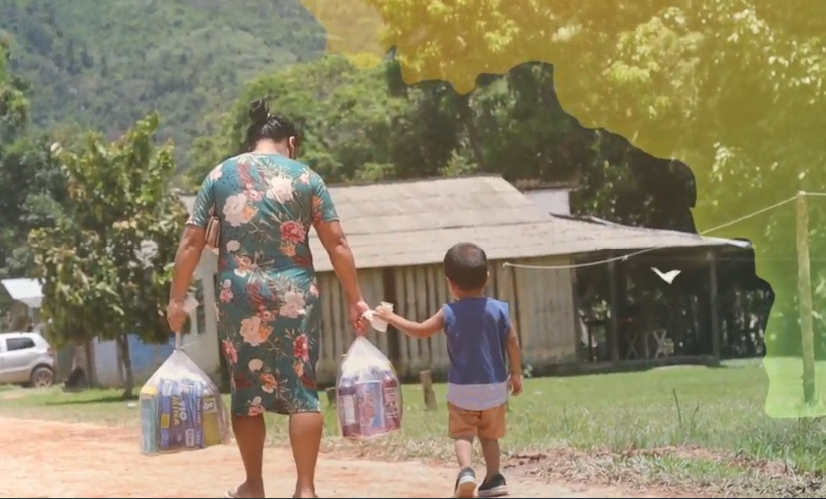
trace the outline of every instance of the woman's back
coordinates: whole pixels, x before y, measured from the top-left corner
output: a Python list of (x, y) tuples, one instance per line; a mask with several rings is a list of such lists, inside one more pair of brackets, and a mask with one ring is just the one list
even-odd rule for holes
[(232, 272), (236, 277), (245, 277), (251, 274), (282, 272), (292, 269), (312, 272), (312, 257), (308, 242), (309, 231), (313, 223), (338, 219), (322, 179), (304, 164), (277, 154), (247, 153), (228, 159), (209, 174), (213, 201), (221, 223), (220, 256), (219, 268), (222, 273)]
[(284, 117), (271, 114), (264, 99), (250, 104), (246, 144), (250, 152), (225, 161), (208, 175), (197, 195), (177, 252), (167, 317), (172, 331), (182, 331), (189, 313), (184, 306), (190, 283), (207, 242), (214, 243), (211, 221), (214, 214), (220, 221), (218, 301), (215, 308), (219, 341), (230, 372), (235, 435), (247, 473), (247, 481), (226, 493), (225, 497), (265, 497), (262, 461), (254, 456), (264, 446), (265, 424), (261, 415), (267, 411), (290, 416), (291, 424), (302, 429), (291, 442), (296, 453), (297, 476), (294, 497), (317, 497), (313, 477), (323, 425), (316, 383), (322, 309), (308, 242), (308, 232), (313, 225), (321, 243), (333, 263), (347, 299), (350, 324), (359, 331), (365, 331), (364, 315), (370, 308), (361, 297), (354, 259), (323, 180), (306, 166), (290, 159), (297, 157), (301, 141), (296, 126)]

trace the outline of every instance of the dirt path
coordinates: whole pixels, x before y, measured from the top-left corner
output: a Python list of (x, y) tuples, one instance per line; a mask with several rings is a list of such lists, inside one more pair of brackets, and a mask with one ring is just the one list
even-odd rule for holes
[[(144, 457), (139, 452), (139, 437), (137, 429), (0, 418), (0, 477), (0, 497), (22, 498), (27, 497), (114, 497), (201, 498), (218, 497), (241, 478), (241, 465), (235, 446), (223, 446), (195, 452), (155, 457)], [(449, 497), (454, 479), (453, 471), (414, 462), (398, 463), (335, 459), (322, 456), (319, 467), (318, 494), (326, 498)], [(653, 497), (657, 496), (625, 495), (611, 489), (544, 484), (511, 477), (512, 497), (616, 497)], [(269, 497), (289, 497), (294, 481), (292, 458), (285, 449), (268, 449), (265, 461), (269, 478), (267, 484)]]

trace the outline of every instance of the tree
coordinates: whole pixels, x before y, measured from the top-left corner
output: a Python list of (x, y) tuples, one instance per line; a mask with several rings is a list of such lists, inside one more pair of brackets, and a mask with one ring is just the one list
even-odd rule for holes
[(53, 141), (46, 135), (23, 137), (6, 147), (0, 157), (0, 212), (5, 213), (0, 223), (0, 275), (12, 277), (24, 277), (33, 266), (33, 256), (27, 243), (27, 237), (30, 231), (36, 228), (51, 227), (63, 216), (63, 206), (67, 199), (65, 178), (60, 169), (59, 163), (51, 152)]
[(28, 112), (29, 104), (25, 94), (27, 86), (22, 80), (11, 72), (9, 67), (10, 53), (8, 40), (0, 36), (0, 146), (13, 142), (23, 130), (28, 122)]
[(106, 145), (97, 134), (89, 134), (77, 150), (55, 147), (55, 154), (62, 163), (69, 188), (65, 214), (54, 227), (33, 230), (29, 238), (44, 286), (43, 312), (52, 322), (50, 332), (58, 343), (84, 342), (96, 337), (117, 342), (126, 377), (124, 396), (131, 396), (134, 386), (127, 335), (136, 334), (146, 342), (165, 342), (170, 338), (162, 307), (166, 302), (170, 280), (169, 263), (173, 260), (177, 242), (186, 214), (177, 194), (168, 188), (175, 171), (172, 146), (156, 147), (153, 140), (160, 121), (156, 113), (140, 121), (118, 141)]
[(382, 68), (362, 70), (340, 56), (328, 56), (311, 63), (298, 65), (279, 71), (262, 74), (249, 82), (230, 110), (222, 119), (214, 135), (196, 141), (194, 159), (195, 165), (188, 174), (190, 185), (200, 185), (204, 177), (215, 164), (240, 151), (245, 147), (245, 133), (249, 123), (247, 114), (250, 101), (269, 97), (269, 104), (274, 113), (283, 114), (298, 124), (304, 136), (304, 141), (300, 152), (303, 160), (317, 169), (330, 182), (342, 182), (354, 179), (373, 180), (392, 176), (397, 162), (414, 162), (422, 157), (421, 153), (408, 157), (394, 147), (408, 137), (405, 119), (409, 116), (407, 99), (390, 95), (387, 91)]
[[(677, 160), (692, 167), (697, 186), (696, 225), (701, 232), (793, 196), (799, 190), (822, 190), (826, 183), (818, 132), (824, 126), (822, 81), (826, 78), (826, 43), (823, 39), (823, 7), (815, 3), (774, 4), (760, 0), (717, 0), (653, 2), (564, 2), (560, 0), (470, 0), (461, 2), (384, 0), (362, 0), (374, 8), (373, 31), (385, 49), (393, 47), (402, 64), (402, 76), (409, 85), (423, 80), (445, 80), (463, 94), (472, 91), (481, 74), (501, 74), (526, 61), (542, 61), (554, 64), (556, 93), (564, 109), (586, 126), (606, 128), (652, 156)], [(767, 408), (774, 416), (797, 417), (797, 409), (781, 402), (784, 392), (800, 389), (793, 373), (780, 368), (780, 356), (799, 355), (799, 334), (795, 276), (793, 206), (787, 206), (718, 231), (713, 235), (748, 238), (756, 247), (757, 273), (771, 283), (775, 298), (767, 335), (767, 366), (772, 379)], [(343, 19), (325, 16), (325, 9), (316, 10), (333, 38)], [(826, 316), (819, 318), (818, 356), (826, 356)], [(823, 220), (826, 201), (812, 202), (810, 218)], [(826, 266), (816, 262), (812, 267), (816, 282), (826, 283)], [(812, 249), (826, 244), (826, 236), (819, 227), (812, 235)], [(826, 292), (815, 296), (815, 310), (826, 304)]]

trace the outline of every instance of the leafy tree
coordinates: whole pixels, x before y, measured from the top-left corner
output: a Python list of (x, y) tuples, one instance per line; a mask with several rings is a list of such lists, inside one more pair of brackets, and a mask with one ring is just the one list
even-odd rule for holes
[[(0, 38), (0, 213), (4, 213), (0, 220), (0, 277), (21, 277), (25, 274), (32, 257), (25, 242), (29, 229), (46, 224), (59, 209), (60, 193), (65, 189), (59, 179), (57, 164), (50, 158), (48, 138), (28, 136), (28, 104), (27, 94), (29, 87), (20, 78), (9, 70), (8, 60), (9, 54), (8, 43)], [(5, 309), (10, 303), (0, 303), (0, 310)]]
[(331, 182), (341, 182), (353, 179), (375, 179), (393, 176), (396, 163), (404, 161), (413, 162), (422, 157), (421, 153), (405, 159), (403, 152), (393, 148), (407, 136), (408, 100), (402, 97), (394, 97), (387, 92), (382, 69), (362, 70), (339, 56), (328, 56), (312, 63), (296, 65), (281, 71), (266, 73), (248, 82), (240, 96), (218, 126), (215, 134), (196, 141), (195, 165), (188, 174), (191, 185), (199, 185), (208, 171), (217, 163), (242, 150), (245, 145), (245, 133), (249, 123), (247, 115), (249, 103), (253, 100), (269, 96), (272, 112), (285, 115), (299, 124), (305, 137), (300, 152), (303, 160), (316, 168)]
[(29, 103), (25, 95), (27, 88), (23, 80), (11, 72), (9, 67), (10, 51), (8, 39), (0, 37), (0, 146), (11, 143), (23, 130), (28, 121), (28, 113)]
[[(798, 2), (788, 6), (757, 0), (717, 0), (653, 2), (565, 2), (558, 0), (472, 0), (461, 2), (382, 0), (363, 0), (377, 12), (372, 30), (402, 61), (402, 77), (409, 84), (427, 80), (447, 80), (463, 95), (472, 91), (481, 74), (503, 74), (525, 61), (542, 61), (554, 64), (556, 93), (563, 107), (587, 127), (603, 127), (630, 140), (631, 144), (656, 157), (673, 158), (692, 167), (696, 183), (697, 201), (694, 215), (698, 230), (708, 229), (794, 195), (799, 190), (821, 191), (826, 182), (818, 133), (824, 126), (822, 82), (826, 76), (826, 43), (823, 39), (822, 5)], [(772, 359), (787, 355), (800, 355), (794, 243), (793, 204), (782, 208), (718, 231), (714, 235), (749, 238), (756, 248), (757, 273), (771, 283), (776, 298), (767, 334), (768, 364), (780, 365)], [(769, 398), (772, 414), (796, 417), (796, 409), (775, 401), (792, 387), (785, 382), (772, 383)], [(818, 356), (826, 355), (826, 321), (819, 317)], [(811, 199), (811, 220), (823, 220), (824, 201)], [(814, 255), (826, 241), (819, 228), (811, 236)], [(814, 261), (815, 283), (826, 282), (826, 267)], [(328, 30), (341, 23), (317, 11)], [(826, 292), (816, 296), (815, 310), (826, 304)], [(607, 185), (624, 185), (620, 175)]]
[(117, 342), (126, 375), (125, 396), (130, 396), (134, 387), (127, 336), (134, 333), (146, 342), (166, 342), (169, 336), (162, 309), (166, 301), (170, 276), (168, 265), (173, 259), (177, 241), (186, 214), (175, 192), (169, 191), (169, 183), (175, 171), (172, 145), (157, 148), (153, 142), (160, 122), (156, 113), (140, 121), (119, 140), (107, 145), (98, 134), (89, 134), (76, 150), (56, 148), (55, 153), (62, 163), (68, 184), (68, 199), (64, 215), (54, 227), (32, 230), (30, 239), (40, 277), (44, 280), (43, 313), (53, 321), (50, 332), (58, 343), (81, 342), (97, 337)]
[(51, 152), (53, 141), (47, 136), (22, 137), (7, 147), (0, 158), (0, 212), (5, 213), (0, 223), (0, 273), (10, 277), (21, 277), (27, 275), (33, 264), (33, 256), (27, 243), (28, 233), (35, 228), (52, 227), (63, 215), (63, 206), (66, 201), (66, 183), (57, 160)]

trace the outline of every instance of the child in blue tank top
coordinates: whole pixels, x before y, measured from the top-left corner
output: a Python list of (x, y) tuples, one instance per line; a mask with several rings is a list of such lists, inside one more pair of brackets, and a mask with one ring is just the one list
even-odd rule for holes
[(414, 322), (403, 318), (381, 307), (376, 310), (377, 315), (408, 335), (420, 339), (427, 338), (443, 330), (446, 336), (450, 363), (448, 382), (449, 433), (454, 442), (460, 469), (455, 486), (455, 497), (474, 497), (477, 488), (475, 474), (471, 466), (473, 439), (479, 437), (487, 469), (486, 477), (478, 489), (478, 497), (496, 497), (507, 495), (507, 484), (501, 473), (499, 439), (505, 436), (506, 405), (510, 392), (517, 396), (522, 390), (521, 354), (518, 337), (511, 322), (508, 303), (486, 297), (484, 292), (488, 277), (488, 266), (485, 251), (475, 244), (461, 243), (450, 248), (444, 259), (444, 269), (451, 292), (456, 301), (444, 305), (437, 314), (423, 322)]

